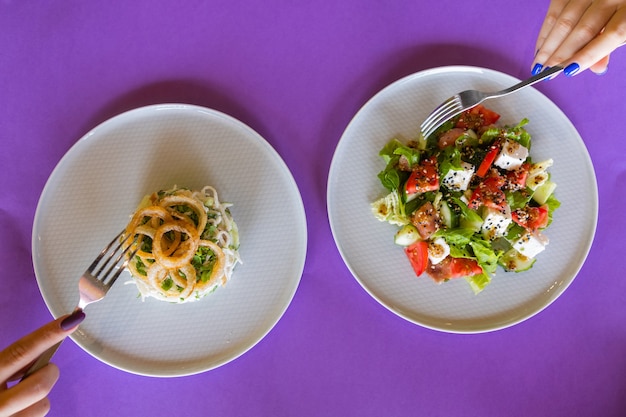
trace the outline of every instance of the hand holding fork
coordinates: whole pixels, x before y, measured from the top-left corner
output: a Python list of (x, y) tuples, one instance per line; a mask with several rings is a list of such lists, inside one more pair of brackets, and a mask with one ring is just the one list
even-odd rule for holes
[[(85, 318), (84, 308), (90, 304), (102, 300), (125, 268), (139, 248), (135, 248), (128, 256), (128, 254), (134, 246), (129, 235), (124, 236), (123, 230), (105, 247), (79, 279), (79, 302), (73, 313), (67, 317), (60, 324), (62, 330), (67, 331), (79, 324)], [(44, 352), (25, 372), (23, 378), (26, 378), (46, 365), (59, 347), (64, 337)]]
[(435, 108), (420, 126), (422, 137), (426, 139), (448, 120), (477, 105), (488, 99), (504, 96), (520, 90), (525, 87), (532, 85), (550, 76), (554, 76), (563, 70), (563, 66), (554, 66), (530, 78), (520, 82), (508, 88), (496, 92), (488, 93), (475, 90), (467, 90), (454, 95)]

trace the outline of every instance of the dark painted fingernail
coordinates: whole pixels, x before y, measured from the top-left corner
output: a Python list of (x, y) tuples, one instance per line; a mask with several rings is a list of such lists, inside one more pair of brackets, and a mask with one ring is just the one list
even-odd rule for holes
[(85, 319), (86, 315), (82, 310), (78, 309), (71, 314), (63, 320), (60, 324), (61, 328), (66, 331), (71, 329), (75, 327), (81, 323)]
[(579, 64), (575, 63), (572, 63), (568, 65), (563, 71), (566, 76), (570, 77), (576, 74), (580, 69), (580, 68)]
[(531, 73), (533, 74), (531, 75), (536, 75), (540, 73), (541, 72), (543, 68), (542, 64), (537, 63), (532, 69)]

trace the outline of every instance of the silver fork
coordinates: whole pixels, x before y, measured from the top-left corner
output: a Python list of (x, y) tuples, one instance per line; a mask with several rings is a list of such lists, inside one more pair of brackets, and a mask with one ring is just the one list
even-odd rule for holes
[(553, 66), (530, 78), (503, 90), (491, 93), (486, 93), (475, 90), (467, 90), (454, 95), (446, 100), (434, 110), (424, 121), (420, 127), (420, 131), (423, 138), (427, 138), (447, 121), (465, 111), (479, 104), (488, 99), (505, 96), (528, 86), (532, 85), (541, 80), (556, 74), (563, 70), (563, 66)]
[[(75, 310), (82, 310), (89, 304), (102, 300), (118, 278), (127, 265), (129, 260), (133, 258), (138, 249), (136, 248), (130, 252), (136, 240), (130, 241), (131, 235), (124, 236), (125, 231), (122, 231), (104, 248), (82, 275), (79, 280), (78, 286), (79, 290), (79, 301)], [(54, 354), (58, 349), (62, 342), (61, 341), (44, 352), (28, 369), (22, 378), (23, 379), (40, 369), (47, 364)]]

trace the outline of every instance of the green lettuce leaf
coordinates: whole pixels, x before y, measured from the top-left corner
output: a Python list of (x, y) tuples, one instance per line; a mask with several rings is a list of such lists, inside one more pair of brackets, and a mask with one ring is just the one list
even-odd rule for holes
[(409, 223), (409, 219), (405, 211), (405, 206), (397, 190), (394, 190), (386, 196), (379, 199), (372, 204), (372, 211), (375, 217), (379, 220), (402, 226)]
[(448, 173), (451, 169), (452, 170), (460, 171), (464, 169), (461, 165), (461, 154), (458, 148), (454, 146), (448, 146), (442, 151), (438, 160), (439, 166), (440, 179), (443, 179)]

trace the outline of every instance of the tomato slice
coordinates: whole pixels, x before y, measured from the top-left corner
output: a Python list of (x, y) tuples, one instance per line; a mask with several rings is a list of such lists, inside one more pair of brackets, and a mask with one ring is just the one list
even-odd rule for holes
[(518, 190), (525, 189), (530, 167), (530, 164), (524, 163), (521, 167), (515, 170), (509, 171), (506, 174), (506, 188), (512, 190)]
[(407, 256), (416, 275), (419, 276), (423, 274), (428, 264), (428, 243), (425, 241), (419, 241), (405, 248), (404, 250)]
[(478, 105), (462, 113), (462, 114), (455, 126), (455, 127), (467, 129), (478, 129), (485, 126), (489, 126), (496, 123), (500, 116), (500, 115), (492, 110), (487, 108), (482, 105)]
[(467, 258), (451, 258), (451, 278), (455, 278), (472, 276), (477, 275), (482, 273), (483, 271), (476, 260)]
[(484, 158), (476, 172), (476, 175), (480, 177), (484, 177), (487, 173), (497, 156), (500, 150), (499, 146), (493, 145)]
[(427, 271), (428, 275), (436, 282), (442, 282), (451, 279), (471, 276), (481, 274), (483, 271), (475, 259), (463, 258), (456, 258), (449, 256), (436, 265), (429, 264)]
[(412, 171), (405, 185), (405, 189), (408, 194), (422, 193), (439, 189), (439, 179), (437, 161), (435, 157), (430, 157), (420, 162), (419, 166)]
[(549, 219), (548, 212), (548, 205), (543, 205), (538, 207), (528, 206), (523, 209), (512, 210), (511, 216), (513, 221), (523, 227), (532, 231), (538, 229), (546, 227), (548, 224)]
[(507, 204), (506, 196), (501, 188), (504, 184), (504, 179), (498, 176), (489, 176), (478, 185), (474, 190), (469, 200), (468, 207), (475, 210), (482, 206), (484, 206), (498, 210), (504, 210)]

